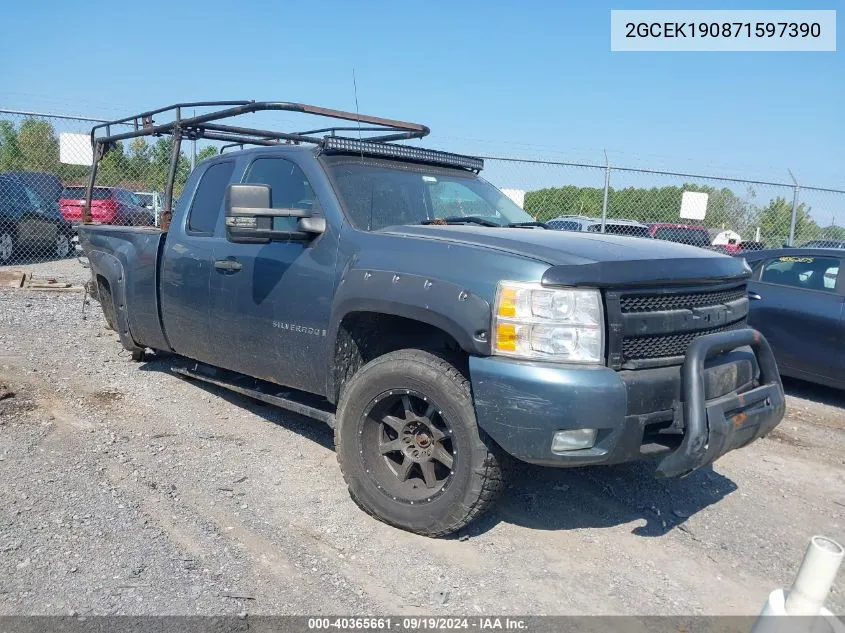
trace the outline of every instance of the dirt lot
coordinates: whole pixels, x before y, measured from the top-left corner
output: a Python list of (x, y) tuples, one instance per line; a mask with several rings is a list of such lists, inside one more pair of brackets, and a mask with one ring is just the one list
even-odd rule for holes
[[(845, 543), (845, 394), (790, 382), (788, 419), (769, 437), (683, 480), (655, 481), (639, 466), (559, 471), (516, 466), (498, 510), (455, 539), (430, 540), (393, 529), (369, 518), (350, 501), (335, 461), (330, 430), (319, 424), (210, 387), (180, 379), (168, 370), (178, 358), (134, 364), (105, 325), (95, 302), (82, 320), (82, 294), (0, 290), (0, 453), (0, 614), (237, 614), (407, 613), (468, 614), (754, 614), (772, 589), (790, 584), (809, 536), (821, 533)], [(68, 280), (85, 279), (76, 261), (27, 269)], [(845, 573), (841, 573), (827, 606), (845, 613)]]

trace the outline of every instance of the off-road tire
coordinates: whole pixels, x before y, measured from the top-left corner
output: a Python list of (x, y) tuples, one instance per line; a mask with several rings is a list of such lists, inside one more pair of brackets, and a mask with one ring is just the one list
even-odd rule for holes
[[(488, 510), (495, 501), (503, 486), (499, 449), (477, 425), (469, 381), (450, 359), (435, 352), (417, 349), (407, 349), (386, 354), (373, 360), (359, 370), (345, 387), (338, 404), (335, 429), (336, 455), (352, 499), (367, 513), (392, 526), (430, 537), (445, 536), (460, 530)], [(366, 468), (361, 445), (367, 409), (375, 399), (390, 392), (409, 389), (424, 394), (442, 410), (442, 415), (448, 420), (455, 454), (454, 468), (448, 484), (439, 496), (423, 503), (410, 503), (396, 500), (380, 487)]]

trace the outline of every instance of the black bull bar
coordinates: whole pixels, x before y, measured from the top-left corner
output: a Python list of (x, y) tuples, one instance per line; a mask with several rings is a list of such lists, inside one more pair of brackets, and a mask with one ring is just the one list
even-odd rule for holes
[[(785, 414), (785, 398), (776, 362), (770, 346), (760, 332), (748, 328), (739, 330), (704, 335), (695, 339), (688, 348), (682, 370), (682, 388), (685, 428), (684, 439), (678, 448), (658, 462), (656, 474), (661, 477), (682, 477), (714, 461), (729, 451), (742, 447), (767, 434), (779, 424)], [(760, 372), (759, 386), (739, 394), (731, 394), (706, 401), (703, 377), (705, 359), (748, 345), (754, 352)]]

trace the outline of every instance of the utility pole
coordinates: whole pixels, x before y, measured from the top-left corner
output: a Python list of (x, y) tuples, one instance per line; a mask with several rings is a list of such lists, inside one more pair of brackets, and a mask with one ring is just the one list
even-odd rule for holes
[(601, 233), (605, 233), (606, 229), (606, 224), (609, 188), (610, 180), (610, 168), (609, 161), (606, 150), (604, 150), (606, 168), (605, 169), (605, 178), (602, 211)]
[[(190, 166), (192, 171), (194, 170), (196, 163), (196, 139), (193, 139), (192, 142), (191, 157), (191, 161)], [(194, 108), (193, 114), (194, 118), (196, 116), (196, 112)]]

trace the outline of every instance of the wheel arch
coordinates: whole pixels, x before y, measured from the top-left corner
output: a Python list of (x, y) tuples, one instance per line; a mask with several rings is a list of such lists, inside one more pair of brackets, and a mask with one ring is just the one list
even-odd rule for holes
[(430, 277), (377, 270), (352, 270), (339, 284), (329, 328), (327, 345), (328, 363), (326, 394), (329, 401), (336, 402), (343, 386), (361, 365), (378, 356), (404, 348), (431, 346), (451, 351), (461, 357), (489, 354), (490, 304), (485, 298), (462, 286)]
[(372, 360), (394, 351), (413, 348), (444, 351), (457, 360), (463, 370), (467, 368), (468, 351), (455, 334), (455, 326), (438, 319), (422, 319), (412, 311), (395, 310), (391, 312), (385, 311), (384, 306), (367, 306), (372, 309), (360, 309), (347, 312), (334, 329), (330, 348), (331, 361), (328, 373), (327, 398), (337, 404), (344, 387), (360, 368)]
[(133, 351), (140, 349), (133, 339), (131, 332), (127, 307), (126, 290), (126, 275), (122, 264), (118, 258), (102, 251), (93, 250), (88, 253), (88, 258), (91, 266), (93, 277), (98, 283), (102, 280), (108, 285), (113, 303), (115, 323), (121, 343), (126, 350)]

